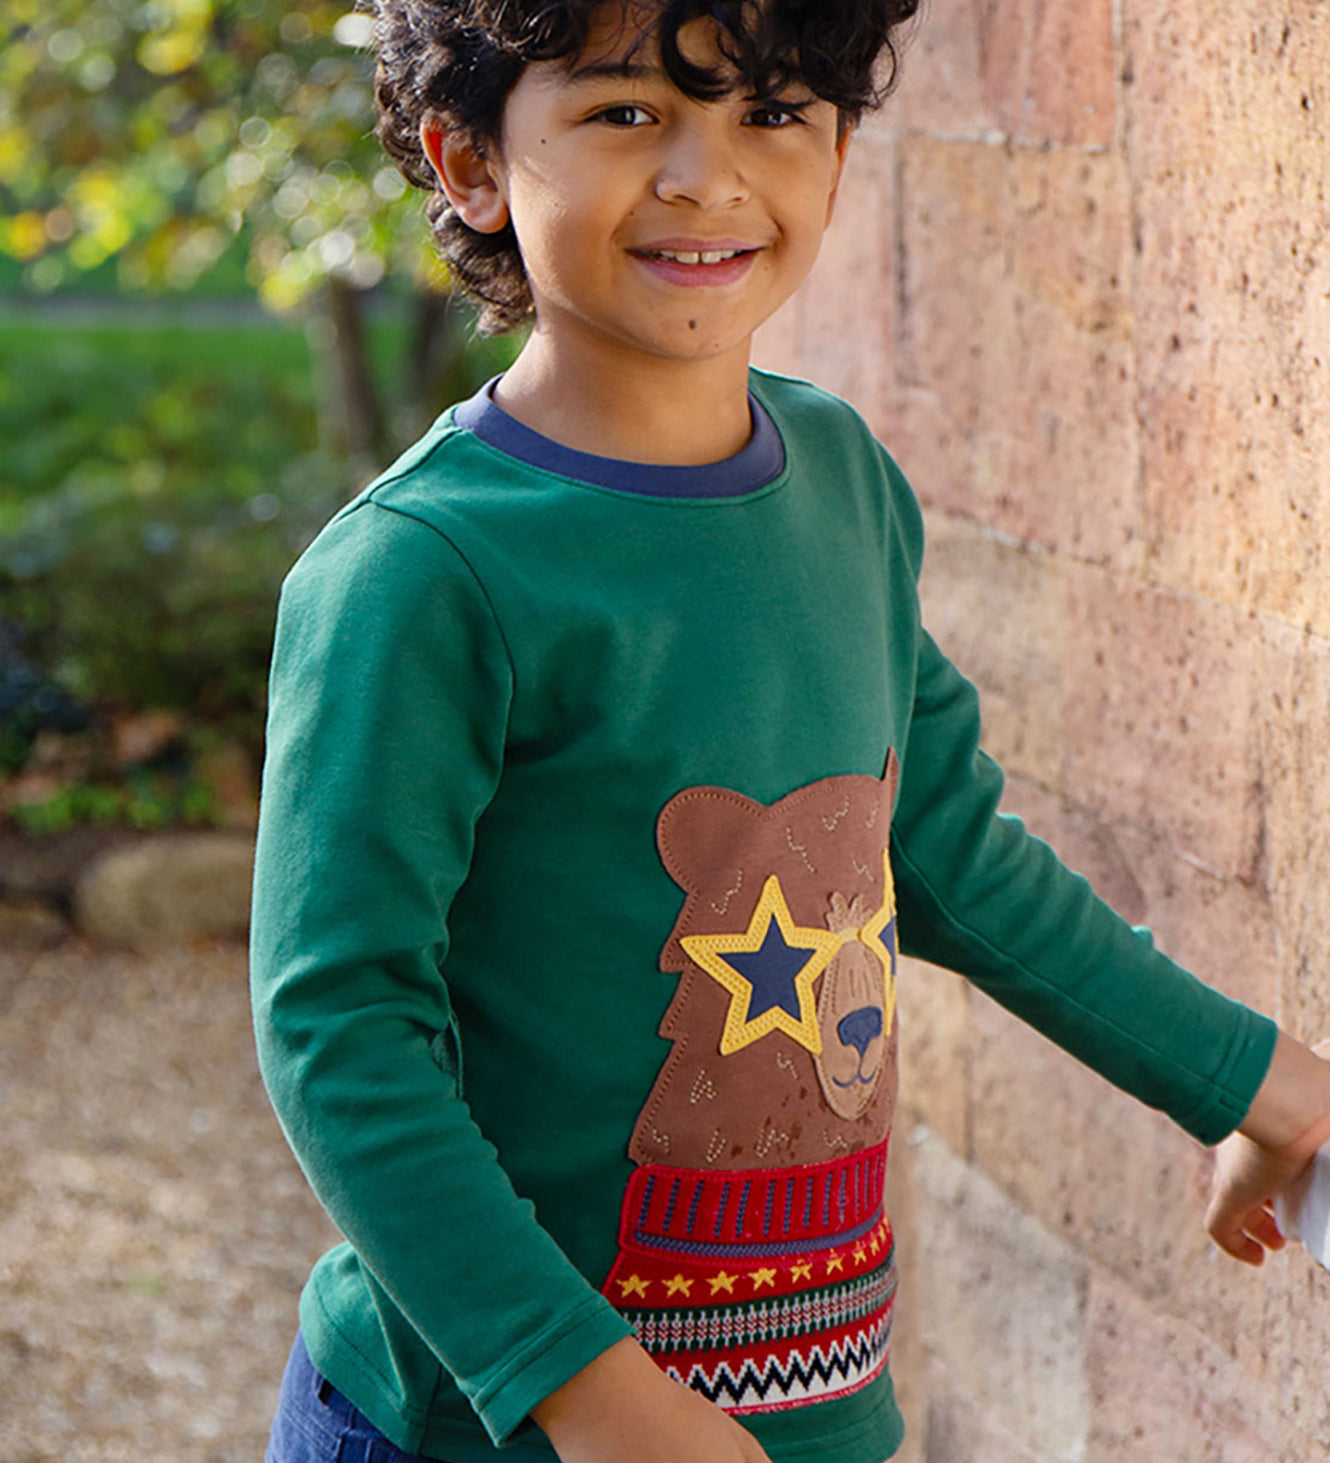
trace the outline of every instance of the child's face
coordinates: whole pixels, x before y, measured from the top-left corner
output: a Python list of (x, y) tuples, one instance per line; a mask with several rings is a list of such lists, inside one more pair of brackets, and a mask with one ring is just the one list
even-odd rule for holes
[[(747, 349), (752, 332), (786, 300), (812, 267), (830, 214), (844, 153), (836, 109), (801, 86), (759, 102), (736, 91), (712, 103), (694, 100), (670, 85), (653, 44), (641, 44), (639, 27), (615, 4), (608, 6), (576, 61), (528, 65), (506, 103), (500, 149), (484, 164), (494, 191), (492, 226), (512, 218), (535, 301), (538, 332), (622, 358), (624, 349), (696, 362)], [(720, 61), (713, 22), (702, 19), (680, 31), (681, 52), (691, 61), (712, 66)]]

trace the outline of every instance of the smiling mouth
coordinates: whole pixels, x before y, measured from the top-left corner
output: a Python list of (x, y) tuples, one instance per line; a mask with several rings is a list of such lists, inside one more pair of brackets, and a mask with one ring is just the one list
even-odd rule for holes
[(839, 1088), (847, 1089), (857, 1085), (871, 1085), (877, 1077), (878, 1070), (876, 1066), (871, 1073), (857, 1072), (854, 1077), (845, 1081), (832, 1077), (832, 1084)]
[(640, 258), (653, 259), (693, 266), (714, 266), (756, 252), (754, 249), (731, 249), (702, 251), (651, 249), (630, 250)]

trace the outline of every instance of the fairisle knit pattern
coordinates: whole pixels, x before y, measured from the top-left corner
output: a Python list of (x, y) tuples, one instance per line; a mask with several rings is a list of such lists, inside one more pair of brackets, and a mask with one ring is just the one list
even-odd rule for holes
[(887, 1361), (896, 1278), (892, 1232), (882, 1206), (886, 1143), (831, 1162), (783, 1170), (712, 1173), (643, 1166), (631, 1179), (622, 1212), (620, 1255), (603, 1289), (633, 1326), (643, 1346), (668, 1374), (731, 1412), (769, 1411), (856, 1390), (878, 1374)]

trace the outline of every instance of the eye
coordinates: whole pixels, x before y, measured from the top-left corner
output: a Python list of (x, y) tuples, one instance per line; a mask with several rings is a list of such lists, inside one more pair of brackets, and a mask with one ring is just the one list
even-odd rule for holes
[(592, 120), (604, 122), (616, 128), (635, 128), (650, 124), (654, 119), (646, 109), (639, 105), (623, 103), (604, 108), (594, 114)]
[(776, 130), (802, 123), (803, 118), (799, 115), (806, 103), (794, 103), (766, 100), (754, 105), (744, 118), (744, 124), (763, 129)]

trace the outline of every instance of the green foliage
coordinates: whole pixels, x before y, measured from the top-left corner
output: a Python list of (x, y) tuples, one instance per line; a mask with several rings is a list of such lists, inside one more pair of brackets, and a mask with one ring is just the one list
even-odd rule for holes
[(212, 826), (217, 820), (216, 798), (212, 787), (196, 778), (171, 778), (138, 772), (118, 783), (71, 782), (40, 801), (19, 804), (11, 809), (11, 818), (22, 832), (38, 835), (60, 833), (79, 825), (127, 825), (143, 831), (166, 826)]
[[(267, 330), (236, 333), (229, 346), (244, 348), (228, 370), (226, 332), (175, 332), (168, 350), (151, 355), (133, 332), (102, 332), (100, 337), (9, 331), (0, 347), (0, 440), (6, 443), (0, 486), (0, 619), (24, 628), (23, 654), (66, 692), (95, 705), (177, 707), (203, 719), (225, 722), (257, 747), (278, 584), (297, 553), (347, 493), (343, 465), (319, 453), (306, 371), (282, 371), (281, 358), (304, 350), (299, 334)], [(244, 357), (267, 345), (266, 369)]]
[(367, 16), (354, 14), (348, 0), (9, 0), (0, 11), (0, 253), (23, 263), (26, 288), (48, 291), (115, 258), (123, 287), (185, 287), (210, 270), (244, 228), (251, 284), (277, 309), (295, 305), (331, 273), (359, 288), (372, 287), (393, 265), (423, 279), (433, 270), (418, 207), (375, 140)]

